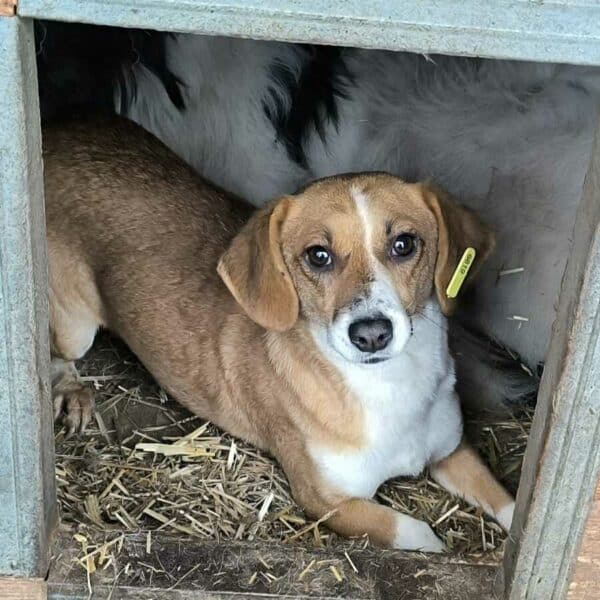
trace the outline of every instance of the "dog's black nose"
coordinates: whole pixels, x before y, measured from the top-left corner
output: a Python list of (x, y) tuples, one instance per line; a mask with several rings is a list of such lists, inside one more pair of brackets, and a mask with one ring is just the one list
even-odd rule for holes
[(389, 344), (393, 336), (393, 329), (392, 322), (388, 319), (382, 317), (377, 319), (365, 319), (353, 322), (349, 328), (349, 337), (352, 343), (362, 352), (369, 353), (373, 353), (383, 349)]

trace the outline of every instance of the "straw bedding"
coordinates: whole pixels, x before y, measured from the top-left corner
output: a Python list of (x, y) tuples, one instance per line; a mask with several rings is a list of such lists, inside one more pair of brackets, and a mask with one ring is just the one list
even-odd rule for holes
[[(63, 530), (73, 535), (81, 547), (81, 565), (92, 571), (118, 550), (120, 534), (141, 533), (149, 538), (160, 531), (201, 540), (264, 541), (343, 549), (368, 544), (366, 539), (350, 541), (338, 538), (321, 523), (308, 520), (291, 498), (286, 478), (276, 463), (268, 456), (185, 411), (162, 391), (125, 347), (104, 334), (79, 369), (87, 381), (96, 388), (96, 418), (84, 435), (66, 440), (64, 427), (56, 426), (56, 478)], [(378, 501), (430, 523), (452, 552), (492, 561), (499, 559), (506, 535), (494, 521), (441, 489), (425, 474), (417, 479), (399, 479), (387, 483), (379, 490)], [(500, 480), (515, 492), (532, 415), (530, 410), (517, 416), (487, 421), (467, 418), (467, 432), (472, 442), (478, 447)], [(105, 540), (118, 540), (106, 547)]]

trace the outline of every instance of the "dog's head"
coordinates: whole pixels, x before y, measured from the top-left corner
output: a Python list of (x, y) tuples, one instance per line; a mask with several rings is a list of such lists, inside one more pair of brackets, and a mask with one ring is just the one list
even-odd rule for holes
[(265, 328), (280, 331), (289, 330), (301, 319), (325, 334), (328, 345), (347, 360), (362, 363), (378, 363), (402, 351), (412, 331), (411, 319), (435, 292), (443, 314), (451, 314), (455, 301), (447, 297), (446, 289), (465, 249), (473, 246), (478, 254), (467, 278), (472, 277), (493, 248), (493, 235), (474, 215), (428, 184), (408, 184), (394, 176), (378, 173), (339, 176), (317, 181), (294, 196), (286, 196), (257, 211), (233, 241), (219, 262), (218, 272), (238, 303), (253, 320)]

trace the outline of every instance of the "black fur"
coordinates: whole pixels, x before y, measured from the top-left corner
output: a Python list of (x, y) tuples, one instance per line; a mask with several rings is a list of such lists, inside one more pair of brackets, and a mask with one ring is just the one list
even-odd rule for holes
[[(136, 99), (137, 89), (132, 67), (140, 63), (154, 74), (162, 83), (174, 106), (179, 110), (185, 110), (185, 102), (182, 90), (183, 84), (167, 67), (164, 48), (168, 33), (79, 24), (38, 21), (36, 25), (36, 42), (41, 111), (42, 119), (77, 115), (114, 113), (114, 89), (118, 86), (121, 92), (121, 113)], [(271, 68), (271, 76), (276, 86), (286, 88), (291, 99), (291, 105), (284, 105), (273, 89), (269, 91), (272, 102), (264, 108), (290, 158), (302, 166), (308, 166), (303, 145), (312, 127), (324, 141), (326, 123), (338, 124), (338, 99), (347, 97), (352, 78), (345, 65), (342, 55), (344, 49), (322, 46), (300, 45), (303, 61), (301, 73), (297, 78), (284, 63), (274, 63)]]
[[(161, 81), (171, 101), (178, 110), (184, 110), (185, 104), (181, 90), (183, 83), (168, 69), (165, 59), (165, 38), (174, 34), (153, 31), (131, 30), (132, 41), (139, 61)], [(126, 69), (121, 72), (122, 77), (118, 82), (121, 88), (122, 111), (125, 107), (124, 103), (136, 98), (137, 90), (135, 78), (131, 78), (132, 98), (126, 98), (124, 81), (130, 71)]]
[(277, 86), (285, 86), (292, 100), (289, 109), (281, 103), (279, 96), (271, 89), (271, 103), (264, 103), (265, 113), (274, 126), (279, 140), (283, 143), (290, 158), (303, 167), (307, 167), (307, 158), (303, 146), (309, 130), (313, 127), (324, 142), (325, 124), (330, 121), (337, 127), (339, 118), (337, 102), (339, 98), (348, 98), (347, 88), (352, 82), (352, 77), (343, 60), (343, 49), (325, 46), (301, 45), (305, 56), (302, 68), (298, 79), (284, 64), (278, 63), (271, 65), (271, 76)]
[[(41, 113), (43, 120), (91, 113), (114, 114), (114, 89), (130, 75), (132, 66), (140, 62), (161, 80), (175, 106), (181, 110), (184, 106), (179, 81), (167, 68), (164, 58), (164, 36), (169, 34), (90, 25), (37, 21), (35, 30)], [(121, 100), (127, 103), (132, 97)]]

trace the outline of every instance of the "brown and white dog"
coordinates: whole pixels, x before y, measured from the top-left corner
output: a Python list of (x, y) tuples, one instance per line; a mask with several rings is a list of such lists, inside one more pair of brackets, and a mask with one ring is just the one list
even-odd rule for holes
[(190, 410), (273, 454), (285, 470), (295, 497), (308, 514), (318, 518), (334, 511), (326, 525), (346, 536), (368, 535), (376, 544), (411, 550), (440, 551), (444, 547), (428, 525), (370, 500), (381, 483), (394, 476), (419, 474), (427, 465), (440, 485), (482, 507), (507, 529), (512, 519), (513, 500), (464, 441), (452, 359), (448, 351), (445, 316), (453, 307), (444, 290), (466, 246), (475, 247), (481, 263), (493, 248), (493, 237), (475, 216), (426, 184), (410, 184), (384, 173), (345, 175), (317, 181), (297, 194), (276, 200), (258, 211), (205, 183), (153, 137), (131, 124), (115, 120), (45, 129), (44, 141), (47, 222), (50, 268), (50, 307), (54, 399), (57, 416), (62, 410), (72, 430), (83, 429), (92, 416), (93, 396), (79, 381), (73, 362), (87, 352), (99, 327), (106, 327), (123, 338), (161, 385)]

